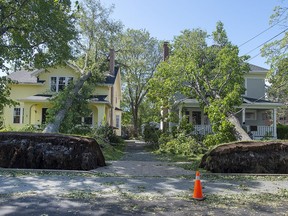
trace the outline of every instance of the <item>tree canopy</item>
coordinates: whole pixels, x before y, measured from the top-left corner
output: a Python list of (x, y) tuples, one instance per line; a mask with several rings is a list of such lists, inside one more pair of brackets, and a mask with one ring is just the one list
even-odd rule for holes
[[(232, 122), (227, 120), (232, 116), (236, 106), (242, 104), (241, 94), (245, 91), (244, 84), (244, 74), (249, 71), (248, 65), (244, 62), (247, 57), (239, 57), (239, 51), (237, 46), (230, 44), (222, 23), (218, 22), (215, 30), (211, 36), (206, 32), (200, 29), (184, 30), (181, 35), (176, 37), (171, 45), (172, 52), (168, 60), (161, 63), (157, 69), (154, 77), (150, 82), (150, 96), (160, 103), (166, 100), (172, 102), (176, 101), (172, 97), (179, 93), (189, 98), (195, 98), (199, 101), (200, 105), (208, 116), (213, 127), (214, 132), (220, 133), (226, 131), (233, 131)], [(243, 136), (248, 139), (241, 129), (238, 122), (239, 130), (237, 134)], [(210, 37), (212, 39), (212, 45), (208, 45)], [(229, 137), (227, 141), (234, 138)]]
[(143, 101), (145, 100), (146, 95), (148, 91), (148, 82), (153, 76), (157, 66), (160, 62), (162, 57), (162, 51), (160, 43), (156, 38), (151, 37), (149, 33), (145, 30), (139, 30), (127, 29), (122, 35), (120, 39), (118, 56), (118, 60), (121, 65), (122, 76), (124, 89), (123, 98), (123, 103), (129, 113), (132, 117), (132, 122), (134, 126), (135, 137), (138, 135), (139, 125), (139, 117), (141, 105), (144, 105)]
[(83, 0), (79, 5), (78, 11), (75, 15), (77, 19), (77, 29), (79, 33), (79, 38), (75, 43), (73, 48), (75, 60), (70, 60), (69, 62), (81, 75), (80, 79), (60, 93), (56, 97), (52, 99), (53, 108), (48, 110), (49, 114), (49, 122), (43, 132), (68, 132), (75, 123), (76, 119), (82, 117), (87, 117), (90, 111), (88, 110), (87, 101), (91, 95), (96, 84), (103, 81), (105, 73), (109, 71), (109, 50), (114, 47), (114, 42), (117, 35), (122, 29), (122, 23), (113, 20), (109, 17), (113, 10), (113, 7), (105, 8), (99, 0)]
[(34, 67), (38, 68), (59, 63), (71, 58), (71, 49), (69, 44), (76, 36), (76, 32), (74, 26), (74, 21), (73, 14), (71, 10), (71, 4), (70, 0), (23, 0), (15, 1), (1, 0), (0, 9), (0, 64), (0, 69), (4, 70), (7, 69), (4, 63), (13, 63), (16, 67), (27, 66), (33, 64)]
[(267, 62), (270, 66), (270, 71), (268, 74), (268, 79), (271, 84), (268, 90), (270, 99), (277, 101), (284, 102), (288, 102), (288, 84), (287, 86), (288, 78), (288, 55), (287, 51), (288, 37), (288, 7), (284, 6), (276, 6), (274, 12), (270, 18), (270, 24), (278, 23), (282, 29), (283, 37), (275, 40), (267, 44), (265, 44), (261, 50), (263, 56), (267, 58)]

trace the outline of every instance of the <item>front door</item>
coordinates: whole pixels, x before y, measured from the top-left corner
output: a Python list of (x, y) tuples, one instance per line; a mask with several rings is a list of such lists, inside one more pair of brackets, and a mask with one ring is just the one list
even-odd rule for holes
[(192, 111), (192, 121), (193, 125), (201, 125), (201, 111)]
[(42, 122), (40, 123), (45, 124), (46, 124), (46, 120), (47, 110), (49, 108), (42, 108)]

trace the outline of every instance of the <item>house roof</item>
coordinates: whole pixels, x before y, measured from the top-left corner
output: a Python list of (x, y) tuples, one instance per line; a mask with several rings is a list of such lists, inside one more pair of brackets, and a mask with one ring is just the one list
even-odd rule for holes
[(244, 103), (275, 103), (273, 102), (268, 100), (264, 100), (260, 98), (261, 99), (249, 98), (251, 97), (242, 96), (244, 100)]
[[(49, 102), (49, 100), (47, 100), (53, 96), (54, 95), (48, 94), (38, 94), (34, 95), (23, 98), (18, 99), (18, 101), (29, 102)], [(106, 95), (92, 95), (90, 99), (89, 98), (89, 102), (93, 103), (97, 103), (108, 104), (110, 106), (111, 106), (110, 102), (104, 99), (108, 96)]]
[(268, 72), (269, 70), (262, 67), (257, 66), (252, 64), (249, 64), (250, 70), (250, 72)]
[(18, 99), (18, 101), (22, 101), (37, 102), (48, 102), (48, 99), (52, 96), (36, 95), (32, 95), (34, 96), (29, 96), (25, 98)]
[(259, 98), (261, 99), (250, 98), (245, 96), (241, 96), (243, 97), (243, 102), (241, 106), (241, 107), (246, 108), (244, 107), (255, 108), (275, 108), (283, 106), (284, 104), (276, 102), (268, 101), (270, 100), (266, 100)]
[(106, 100), (105, 100), (108, 95), (92, 95), (90, 98), (90, 100), (95, 102), (96, 101), (108, 101)]
[[(30, 84), (34, 84), (43, 83), (37, 79), (37, 76), (41, 73), (45, 71), (45, 69), (37, 69), (33, 71), (23, 70), (16, 71), (7, 76), (9, 77), (9, 78), (20, 83)], [(115, 67), (113, 75), (109, 74), (107, 74), (104, 82), (103, 82), (104, 84), (113, 85), (115, 82), (117, 75), (119, 71), (119, 67)], [(72, 67), (69, 65), (68, 65), (68, 66)]]
[(115, 67), (114, 70), (114, 74), (112, 75), (109, 73), (110, 74), (106, 75), (106, 78), (104, 82), (106, 84), (114, 84), (118, 73), (119, 71), (119, 67)]
[(37, 83), (37, 77), (36, 77), (32, 75), (33, 71), (21, 70), (17, 71), (16, 71), (8, 75), (7, 77), (11, 79), (20, 83)]
[[(245, 108), (257, 108), (262, 109), (271, 108), (275, 108), (283, 106), (285, 104), (270, 101), (268, 100), (251, 98), (244, 96), (242, 96), (243, 100), (242, 106), (241, 104), (240, 107)], [(177, 101), (175, 101), (175, 105), (179, 106), (179, 104), (182, 104), (182, 106), (193, 107), (199, 107), (199, 101), (198, 103), (197, 99), (194, 99), (184, 98), (186, 99), (181, 99)]]

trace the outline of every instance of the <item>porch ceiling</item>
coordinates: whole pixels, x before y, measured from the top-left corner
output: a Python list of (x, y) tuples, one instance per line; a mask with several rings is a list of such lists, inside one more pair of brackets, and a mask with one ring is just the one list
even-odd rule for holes
[(283, 104), (277, 103), (255, 103), (251, 104), (243, 103), (240, 107), (240, 108), (244, 108), (259, 109), (271, 109), (278, 108), (282, 106), (283, 106)]

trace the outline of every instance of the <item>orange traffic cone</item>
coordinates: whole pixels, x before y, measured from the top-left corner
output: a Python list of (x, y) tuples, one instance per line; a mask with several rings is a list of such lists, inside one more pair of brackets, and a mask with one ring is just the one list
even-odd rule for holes
[(194, 191), (192, 199), (193, 197), (193, 199), (198, 200), (200, 201), (205, 199), (205, 197), (203, 195), (202, 191), (202, 187), (200, 179), (200, 172), (198, 171), (196, 171), (196, 177), (194, 185)]

